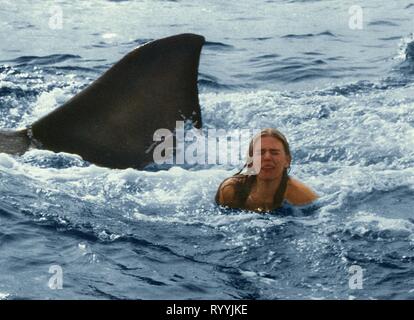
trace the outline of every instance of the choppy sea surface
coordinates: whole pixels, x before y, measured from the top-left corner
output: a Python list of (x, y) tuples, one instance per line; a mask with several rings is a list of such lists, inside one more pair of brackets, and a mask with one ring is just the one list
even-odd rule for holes
[[(0, 299), (414, 299), (414, 101), (414, 1), (365, 1), (355, 10), (355, 1), (211, 1), (59, 1), (55, 2), (2, 0), (0, 9), (0, 128), (20, 128), (59, 106), (90, 83), (133, 48), (154, 39), (185, 32), (204, 35), (207, 42), (202, 51), (199, 73), (200, 100), (205, 128), (226, 129), (276, 127), (288, 136), (293, 152), (292, 175), (312, 187), (321, 196), (316, 204), (306, 208), (284, 208), (272, 214), (225, 210), (214, 205), (214, 195), (220, 182), (240, 168), (232, 165), (211, 165), (175, 166), (165, 170), (113, 170), (91, 165), (75, 155), (34, 150), (18, 158), (0, 153)], [(354, 288), (352, 265), (362, 269), (362, 289)], [(62, 274), (62, 289), (51, 290), (58, 273)], [(363, 22), (356, 28), (356, 17)]]

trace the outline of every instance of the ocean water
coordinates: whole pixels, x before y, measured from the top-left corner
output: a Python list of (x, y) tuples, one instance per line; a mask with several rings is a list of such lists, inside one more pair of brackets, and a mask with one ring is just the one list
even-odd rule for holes
[[(90, 83), (133, 48), (154, 39), (185, 32), (202, 34), (207, 41), (202, 51), (199, 73), (200, 101), (205, 128), (227, 129), (276, 127), (286, 134), (292, 147), (293, 161), (291, 175), (311, 186), (321, 196), (316, 204), (306, 208), (286, 207), (272, 214), (227, 211), (213, 204), (218, 184), (240, 168), (232, 165), (210, 165), (176, 166), (163, 170), (113, 170), (92, 165), (75, 155), (33, 150), (18, 158), (0, 153), (0, 299), (414, 299), (414, 93), (414, 2), (400, 0), (387, 2), (375, 0), (361, 2), (361, 28), (355, 28), (355, 1), (255, 0), (239, 1), (58, 1), (54, 2), (1, 0), (0, 8), (0, 128), (21, 128), (59, 106)], [(363, 273), (357, 289), (354, 285), (353, 265)], [(53, 278), (62, 274), (61, 289), (53, 289)]]

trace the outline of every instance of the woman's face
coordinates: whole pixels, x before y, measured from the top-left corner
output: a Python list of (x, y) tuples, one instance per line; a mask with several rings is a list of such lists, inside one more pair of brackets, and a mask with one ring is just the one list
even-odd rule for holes
[(253, 152), (253, 166), (257, 174), (258, 172), (257, 178), (265, 180), (272, 180), (277, 178), (281, 176), (285, 168), (287, 168), (290, 166), (291, 158), (286, 154), (284, 149), (283, 144), (279, 139), (270, 136), (260, 137), (260, 144), (258, 140), (254, 143)]

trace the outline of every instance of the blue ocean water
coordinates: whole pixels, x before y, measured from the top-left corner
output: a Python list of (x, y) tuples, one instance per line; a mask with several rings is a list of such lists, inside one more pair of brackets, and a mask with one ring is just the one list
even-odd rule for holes
[[(317, 204), (309, 208), (284, 208), (273, 215), (221, 210), (213, 201), (218, 184), (240, 168), (231, 165), (177, 166), (162, 171), (113, 170), (90, 165), (75, 155), (34, 150), (18, 158), (0, 153), (0, 299), (414, 299), (414, 293), (414, 37), (414, 3), (402, 0), (386, 2), (374, 0), (362, 3), (362, 29), (350, 27), (355, 1), (251, 0), (241, 2), (225, 1), (59, 1), (55, 2), (2, 0), (0, 8), (0, 128), (21, 128), (59, 106), (90, 83), (133, 48), (149, 41), (178, 33), (189, 32), (205, 35), (207, 42), (202, 51), (199, 80), (200, 100), (205, 128), (227, 129), (277, 127), (288, 137), (293, 153), (292, 175), (312, 187), (321, 197)], [(48, 272), (53, 265), (60, 266), (63, 274), (62, 289), (51, 290), (49, 283), (54, 274)], [(352, 265), (363, 269), (363, 289), (350, 286)], [(56, 13), (62, 16), (61, 24), (55, 22)]]

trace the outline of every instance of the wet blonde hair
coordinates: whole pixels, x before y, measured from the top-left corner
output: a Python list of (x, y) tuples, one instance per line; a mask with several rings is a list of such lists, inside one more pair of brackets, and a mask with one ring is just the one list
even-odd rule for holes
[(264, 137), (272, 137), (280, 141), (282, 144), (286, 155), (291, 159), (291, 153), (289, 144), (286, 138), (279, 130), (272, 128), (265, 128), (258, 133), (251, 139), (247, 152), (246, 158), (246, 162), (242, 169), (236, 174), (234, 175), (242, 174), (242, 172), (244, 168), (248, 168), (246, 174), (248, 174), (252, 171), (248, 170), (250, 169), (253, 163), (253, 154), (254, 146), (257, 141), (258, 140)]
[[(291, 153), (289, 144), (285, 136), (279, 131), (273, 128), (266, 128), (262, 130), (251, 139), (247, 153), (246, 162), (241, 170), (233, 176), (226, 179), (221, 183), (217, 191), (215, 199), (216, 203), (219, 204), (220, 191), (223, 183), (230, 179), (235, 179), (236, 182), (233, 185), (235, 189), (236, 202), (234, 207), (244, 209), (245, 207), (245, 203), (251, 191), (253, 184), (256, 179), (256, 172), (252, 173), (254, 143), (255, 144), (258, 139), (265, 137), (272, 137), (278, 140), (282, 143), (286, 155), (291, 159)], [(289, 179), (288, 171), (285, 167), (279, 187), (274, 196), (273, 207), (277, 208), (281, 206), (284, 199), (284, 195), (287, 187), (287, 183)], [(242, 173), (245, 168), (246, 172)]]

